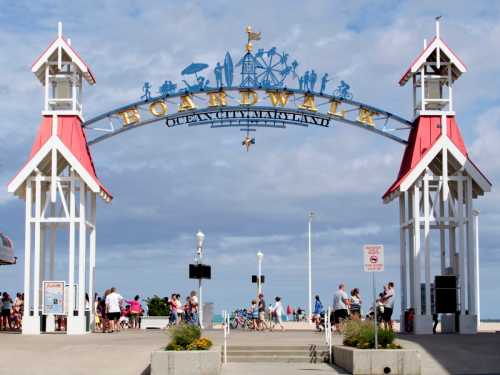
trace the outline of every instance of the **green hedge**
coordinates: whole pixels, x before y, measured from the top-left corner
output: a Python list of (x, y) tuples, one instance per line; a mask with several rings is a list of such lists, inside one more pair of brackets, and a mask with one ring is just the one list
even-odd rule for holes
[(170, 314), (170, 308), (168, 304), (166, 303), (164, 299), (156, 295), (151, 296), (153, 297), (148, 298), (145, 300), (147, 304), (148, 310), (148, 316), (169, 316)]

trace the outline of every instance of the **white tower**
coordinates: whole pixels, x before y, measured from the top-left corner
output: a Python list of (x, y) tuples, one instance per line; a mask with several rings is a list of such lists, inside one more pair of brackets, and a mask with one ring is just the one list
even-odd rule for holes
[[(57, 278), (65, 283), (64, 312), (59, 315), (67, 315), (67, 334), (82, 334), (88, 332), (94, 321), (92, 309), (86, 309), (85, 294), (90, 296), (89, 306), (93, 306), (96, 241), (96, 195), (108, 202), (113, 198), (97, 178), (82, 126), (82, 108), (81, 101), (83, 78), (90, 84), (95, 84), (95, 79), (89, 68), (62, 35), (62, 26), (60, 22), (58, 37), (33, 64), (32, 70), (45, 88), (45, 102), (38, 134), (32, 147), (28, 161), (8, 185), (8, 190), (26, 201), (25, 235), (24, 302), (23, 334), (40, 334), (42, 322), (46, 318), (46, 331), (54, 330), (54, 314), (44, 316), (42, 294), (43, 281), (55, 281), (57, 264), (66, 258), (68, 267), (67, 276)], [(56, 235), (67, 230), (68, 248), (60, 248)], [(46, 253), (47, 246), (51, 252)]]
[[(413, 108), (415, 117), (397, 179), (383, 196), (386, 203), (398, 197), (400, 210), (401, 280), (401, 320), (404, 321), (404, 312), (411, 308), (415, 311), (414, 333), (432, 333), (432, 290), (433, 277), (437, 275), (456, 275), (457, 285), (457, 295), (458, 332), (463, 333), (477, 332), (477, 275), (479, 271), (476, 261), (477, 253), (475, 246), (475, 227), (473, 217), (473, 200), (491, 189), (491, 183), (470, 159), (455, 118), (452, 85), (467, 69), (457, 56), (440, 37), (439, 20), (436, 20), (436, 35), (428, 45), (424, 41), (424, 48), (398, 82), (402, 87), (411, 79), (413, 83)], [(454, 330), (455, 317), (443, 315), (442, 328), (446, 331)], [(432, 250), (439, 254), (439, 267), (432, 265)], [(440, 243), (433, 249), (432, 243)]]

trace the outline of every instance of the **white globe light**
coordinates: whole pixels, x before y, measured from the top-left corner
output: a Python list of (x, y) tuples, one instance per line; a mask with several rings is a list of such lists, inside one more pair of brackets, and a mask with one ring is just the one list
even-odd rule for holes
[(199, 230), (196, 234), (197, 246), (198, 248), (202, 248), (204, 243), (205, 235)]
[(258, 259), (261, 260), (263, 257), (264, 255), (260, 250), (257, 254)]

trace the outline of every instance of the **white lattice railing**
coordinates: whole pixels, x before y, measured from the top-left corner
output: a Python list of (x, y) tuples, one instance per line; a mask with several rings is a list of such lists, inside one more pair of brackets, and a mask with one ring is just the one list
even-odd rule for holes
[(227, 362), (227, 341), (230, 334), (230, 314), (225, 310), (222, 311), (223, 321), (224, 338), (223, 355), (223, 363), (226, 364)]
[(332, 363), (332, 329), (330, 317), (331, 315), (331, 308), (329, 307), (326, 312), (325, 315), (325, 340), (328, 347), (329, 358), (329, 362)]

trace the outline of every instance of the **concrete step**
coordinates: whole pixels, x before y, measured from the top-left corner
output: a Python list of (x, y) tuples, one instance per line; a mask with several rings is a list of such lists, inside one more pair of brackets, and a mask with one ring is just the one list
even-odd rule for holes
[(294, 346), (290, 345), (280, 346), (261, 346), (239, 345), (232, 345), (227, 347), (227, 356), (228, 362), (238, 363), (269, 363), (273, 362), (280, 363), (322, 363), (326, 361), (328, 357), (328, 348), (323, 345), (304, 345)]
[(240, 356), (244, 355), (249, 356), (309, 356), (320, 355), (322, 352), (311, 353), (303, 351), (297, 350), (282, 350), (278, 351), (272, 350), (266, 350), (244, 351), (238, 351), (228, 350), (227, 355), (230, 356)]
[(255, 357), (244, 355), (239, 356), (234, 356), (228, 357), (228, 362), (231, 363), (321, 363), (326, 362), (321, 358), (311, 358), (308, 356), (273, 356)]
[(286, 345), (281, 346), (275, 345), (256, 345), (252, 346), (248, 345), (228, 345), (228, 350), (248, 351), (257, 350), (274, 350), (279, 351), (294, 350), (309, 351), (314, 350), (319, 351), (324, 350), (328, 350), (328, 347), (325, 345), (302, 345), (298, 346)]

